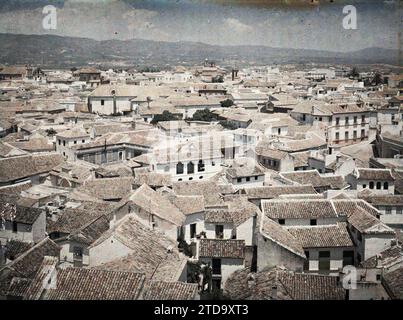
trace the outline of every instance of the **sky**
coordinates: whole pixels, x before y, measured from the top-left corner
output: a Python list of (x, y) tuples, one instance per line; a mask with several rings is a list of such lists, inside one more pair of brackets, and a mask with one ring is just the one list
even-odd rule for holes
[[(136, 38), (163, 41), (191, 41), (219, 45), (260, 45), (285, 48), (299, 48), (346, 52), (371, 47), (399, 49), (399, 32), (402, 28), (402, 4), (397, 0), (360, 0), (312, 0), (320, 5), (311, 4), (309, 0), (147, 0), (0, 0), (0, 33), (33, 34), (51, 34), (64, 36), (83, 37), (99, 40), (119, 39), (124, 40)], [(57, 12), (57, 26), (55, 30), (45, 30), (42, 25), (42, 21), (45, 16), (42, 11), (46, 5), (55, 5)], [(357, 12), (357, 30), (347, 30), (342, 27), (345, 16), (342, 9), (347, 5), (355, 5)]]

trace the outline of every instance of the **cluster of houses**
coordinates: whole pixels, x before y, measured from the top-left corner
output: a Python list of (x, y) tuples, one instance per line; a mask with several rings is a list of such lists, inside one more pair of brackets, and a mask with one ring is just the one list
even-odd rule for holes
[(71, 70), (48, 70), (26, 66), (0, 66), (0, 299), (53, 300), (123, 299), (164, 300), (232, 299), (305, 300), (366, 300), (401, 299), (403, 284), (403, 136), (402, 77), (385, 67), (370, 74), (381, 73), (383, 82), (375, 83), (350, 76), (344, 67), (275, 66), (225, 69), (206, 59), (201, 65), (190, 68), (178, 67), (158, 72), (139, 72), (135, 70), (100, 70), (92, 66)]

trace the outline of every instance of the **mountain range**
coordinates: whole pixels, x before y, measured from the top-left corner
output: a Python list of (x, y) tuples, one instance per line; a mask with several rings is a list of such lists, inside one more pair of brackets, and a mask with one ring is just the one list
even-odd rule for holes
[(48, 35), (28, 35), (0, 33), (0, 64), (24, 64), (41, 65), (51, 67), (68, 67), (92, 64), (104, 66), (152, 66), (163, 67), (175, 65), (188, 65), (199, 64), (206, 59), (215, 60), (218, 64), (228, 66), (254, 64), (260, 65), (267, 64), (298, 63), (307, 63), (311, 62), (320, 63), (371, 64), (384, 63), (395, 65), (399, 63), (399, 50), (386, 49), (373, 47), (347, 53), (318, 50), (276, 48), (265, 46), (240, 45), (234, 46), (225, 46), (213, 45), (197, 42), (168, 42), (137, 39), (129, 40), (113, 40), (99, 41), (91, 39)]

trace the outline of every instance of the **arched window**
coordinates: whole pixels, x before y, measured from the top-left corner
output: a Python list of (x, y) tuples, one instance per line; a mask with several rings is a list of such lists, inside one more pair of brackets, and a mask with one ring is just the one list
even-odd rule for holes
[(189, 174), (193, 174), (194, 172), (194, 166), (193, 162), (189, 162), (187, 165), (187, 173)]
[(381, 189), (381, 182), (377, 182), (376, 185), (376, 189)]
[(372, 181), (369, 182), (369, 187), (370, 189), (374, 189), (374, 182)]
[(388, 190), (389, 184), (388, 186), (388, 182), (384, 182), (384, 189), (387, 190)]
[(205, 166), (203, 160), (199, 160), (198, 165), (198, 172), (204, 172), (205, 170)]
[(184, 172), (184, 167), (183, 163), (179, 162), (176, 167), (176, 174), (183, 174)]

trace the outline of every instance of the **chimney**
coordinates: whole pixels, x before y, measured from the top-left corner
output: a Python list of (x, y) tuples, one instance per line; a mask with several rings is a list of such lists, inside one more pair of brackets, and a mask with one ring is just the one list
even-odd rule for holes
[(312, 106), (311, 113), (313, 116), (315, 109), (315, 108), (316, 107)]

